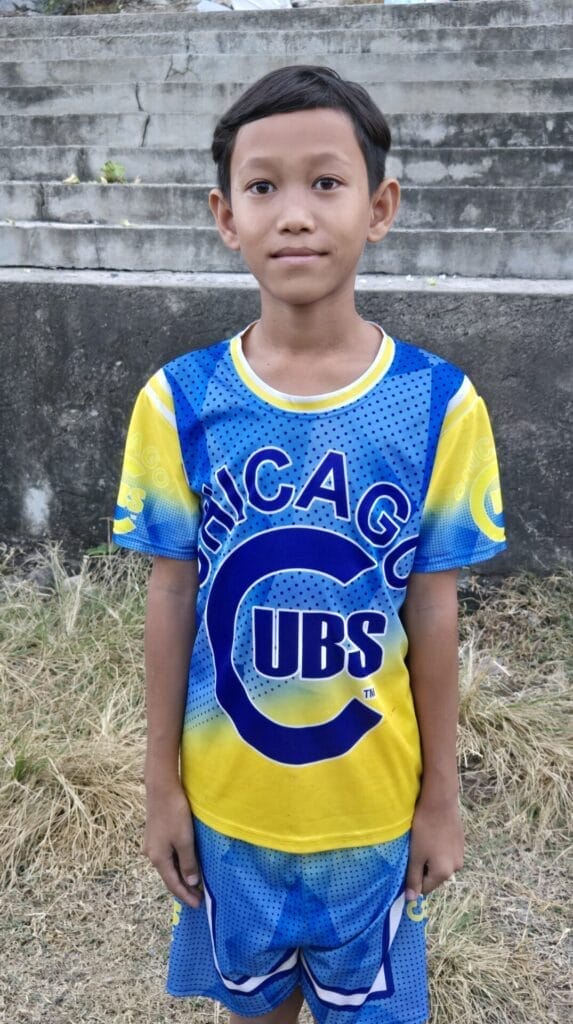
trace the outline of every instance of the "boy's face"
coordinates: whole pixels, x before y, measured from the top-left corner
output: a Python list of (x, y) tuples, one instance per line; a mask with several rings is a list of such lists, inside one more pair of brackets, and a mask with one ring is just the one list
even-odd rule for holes
[(366, 164), (349, 117), (338, 109), (315, 109), (275, 115), (243, 125), (237, 133), (231, 164), (231, 203), (227, 202), (217, 188), (210, 193), (210, 205), (225, 245), (240, 252), (264, 293), (290, 305), (306, 305), (348, 291), (353, 292), (357, 265), (366, 241), (377, 242), (387, 233), (399, 203), (399, 183), (387, 178), (370, 197)]

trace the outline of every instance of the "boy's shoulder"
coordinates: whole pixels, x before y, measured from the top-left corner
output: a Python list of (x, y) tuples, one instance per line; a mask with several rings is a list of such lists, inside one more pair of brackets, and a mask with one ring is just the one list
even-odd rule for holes
[(202, 402), (212, 380), (217, 374), (219, 365), (229, 353), (231, 337), (209, 345), (188, 350), (177, 356), (159, 368), (152, 374), (143, 388), (141, 393), (157, 391), (160, 396), (167, 396), (170, 407), (181, 399), (186, 405), (195, 405)]
[(395, 355), (393, 363), (394, 373), (401, 373), (428, 372), (453, 383), (462, 381), (466, 375), (462, 369), (434, 352), (416, 344), (393, 337), (395, 348)]
[(394, 380), (402, 398), (410, 404), (422, 403), (428, 410), (432, 420), (439, 420), (444, 418), (450, 410), (464, 399), (476, 398), (477, 394), (473, 385), (464, 370), (433, 352), (409, 342), (393, 339), (395, 352), (388, 377)]
[(185, 379), (186, 376), (204, 373), (212, 373), (219, 361), (227, 355), (232, 338), (230, 336), (224, 339), (216, 341), (205, 346), (191, 349), (174, 358), (162, 367), (162, 372), (177, 379)]

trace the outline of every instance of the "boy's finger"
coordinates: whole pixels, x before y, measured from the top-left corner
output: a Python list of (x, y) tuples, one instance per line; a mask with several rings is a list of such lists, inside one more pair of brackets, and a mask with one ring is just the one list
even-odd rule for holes
[(438, 864), (433, 865), (429, 865), (429, 869), (424, 875), (422, 889), (422, 893), (426, 895), (433, 891), (445, 882), (452, 878), (453, 874), (450, 864)]
[(185, 884), (191, 887), (197, 887), (200, 883), (200, 873), (193, 843), (191, 842), (186, 842), (177, 846), (175, 852), (180, 875)]
[(202, 898), (202, 893), (197, 890), (193, 891), (182, 879), (173, 859), (170, 859), (155, 865), (155, 866), (168, 890), (179, 900), (195, 909), (199, 906)]
[(411, 857), (408, 867), (405, 889), (405, 898), (407, 902), (417, 899), (422, 892), (424, 877), (424, 863)]
[(444, 879), (438, 878), (430, 874), (424, 877), (422, 888), (422, 894), (425, 896), (432, 892), (437, 888), (443, 883)]

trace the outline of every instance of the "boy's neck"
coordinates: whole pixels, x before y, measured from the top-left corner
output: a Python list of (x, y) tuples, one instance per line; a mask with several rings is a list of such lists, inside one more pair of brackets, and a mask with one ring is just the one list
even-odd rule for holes
[(354, 382), (369, 368), (380, 349), (381, 337), (379, 329), (361, 318), (352, 303), (346, 303), (342, 309), (336, 304), (294, 307), (289, 305), (265, 302), (262, 295), (262, 318), (243, 335), (243, 352), (252, 369), (265, 383), (279, 391), (295, 395), (310, 395), (331, 393)]
[(264, 294), (261, 298), (261, 318), (249, 334), (253, 353), (265, 350), (267, 355), (318, 357), (346, 352), (350, 356), (354, 355), (361, 361), (364, 348), (370, 349), (373, 336), (372, 326), (362, 319), (355, 308), (354, 302), (331, 303), (325, 308), (324, 302), (313, 305), (294, 306), (267, 300)]

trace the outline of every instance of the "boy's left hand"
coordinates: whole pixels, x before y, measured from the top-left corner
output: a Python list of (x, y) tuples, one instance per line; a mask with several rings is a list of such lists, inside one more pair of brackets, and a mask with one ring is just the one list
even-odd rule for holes
[(426, 895), (452, 876), (454, 872), (463, 866), (464, 837), (458, 801), (457, 799), (446, 801), (425, 799), (422, 793), (417, 805), (412, 825), (409, 863), (407, 872), (405, 897), (407, 901), (415, 900), (421, 894)]

